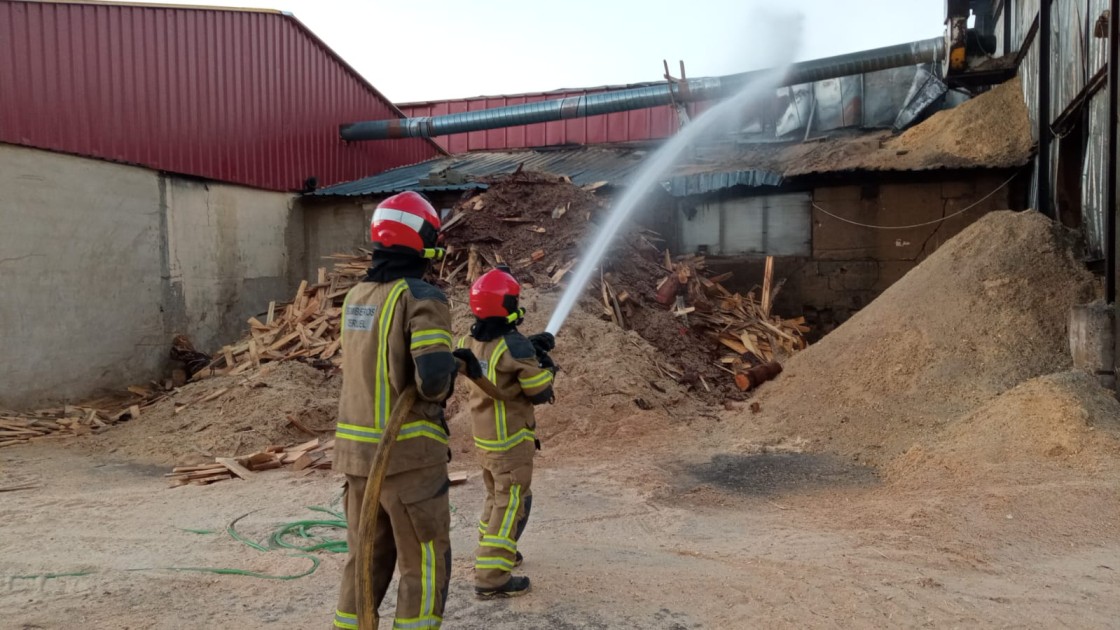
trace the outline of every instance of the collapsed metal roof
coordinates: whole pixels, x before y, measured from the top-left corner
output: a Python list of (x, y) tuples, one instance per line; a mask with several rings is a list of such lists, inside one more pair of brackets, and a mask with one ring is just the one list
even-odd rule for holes
[[(458, 191), (487, 188), (479, 178), (511, 173), (519, 169), (569, 176), (575, 185), (585, 185), (602, 182), (611, 186), (625, 186), (650, 151), (639, 148), (577, 147), (563, 149), (480, 152), (438, 159), (395, 169), (370, 177), (325, 188), (315, 192), (315, 196), (353, 196), (393, 194), (407, 190), (423, 192)], [(740, 171), (722, 173), (715, 177), (708, 173), (675, 177), (666, 182), (666, 190), (675, 196), (697, 194), (737, 185), (760, 186), (778, 186), (784, 181), (781, 175), (770, 171), (748, 169)]]

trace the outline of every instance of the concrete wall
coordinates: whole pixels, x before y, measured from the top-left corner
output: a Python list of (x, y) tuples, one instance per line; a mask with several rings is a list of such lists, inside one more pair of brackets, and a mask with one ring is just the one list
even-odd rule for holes
[[(291, 245), (289, 249), (298, 257), (295, 263), (303, 277), (315, 278), (319, 267), (330, 266), (331, 262), (323, 257), (338, 253), (347, 253), (357, 248), (369, 248), (369, 226), (375, 206), (386, 196), (367, 196), (363, 197), (302, 197), (294, 201), (295, 215), (302, 223), (302, 243)], [(458, 201), (462, 194), (456, 192), (438, 193), (425, 193), (435, 208), (442, 210), (451, 209)]]
[(203, 351), (241, 334), (245, 319), (273, 299), (284, 299), (293, 288), (286, 244), (291, 240), (290, 195), (181, 179), (141, 168), (0, 144), (0, 334), (0, 407), (22, 407), (80, 398), (159, 377), (166, 363), (170, 341), (175, 334), (187, 333)]

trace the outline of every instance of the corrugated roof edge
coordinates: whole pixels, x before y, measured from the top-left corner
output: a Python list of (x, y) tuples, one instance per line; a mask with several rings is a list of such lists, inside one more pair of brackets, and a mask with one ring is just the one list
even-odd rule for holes
[[(171, 9), (257, 13), (277, 15), (289, 20), (317, 46), (337, 62), (362, 85), (384, 103), (402, 119), (408, 117), (396, 105), (374, 86), (360, 73), (303, 23), (292, 12), (270, 9), (201, 5), (181, 4), (167, 4), (105, 0), (10, 0), (23, 3), (118, 6), (161, 9)], [(449, 155), (449, 153), (431, 138), (423, 139), (441, 155)]]

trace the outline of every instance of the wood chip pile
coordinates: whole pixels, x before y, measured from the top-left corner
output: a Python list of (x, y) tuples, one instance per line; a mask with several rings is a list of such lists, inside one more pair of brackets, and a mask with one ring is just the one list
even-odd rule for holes
[(248, 481), (256, 472), (289, 466), (294, 470), (331, 470), (334, 444), (334, 439), (318, 438), (298, 445), (286, 446), (270, 446), (262, 451), (245, 456), (224, 458), (216, 458), (213, 464), (174, 467), (172, 472), (165, 475), (171, 487), (190, 485), (205, 485), (238, 477)]

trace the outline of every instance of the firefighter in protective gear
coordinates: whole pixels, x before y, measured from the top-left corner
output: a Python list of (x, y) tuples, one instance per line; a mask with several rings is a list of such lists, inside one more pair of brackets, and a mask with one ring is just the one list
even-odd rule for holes
[[(471, 388), (470, 407), (474, 440), (480, 457), (487, 494), (479, 525), (480, 536), (475, 561), (476, 594), (481, 598), (510, 597), (528, 592), (530, 584), (528, 577), (514, 576), (510, 572), (521, 563), (522, 556), (517, 547), (531, 510), (531, 485), (534, 454), (539, 445), (535, 435), (534, 405), (553, 401), (552, 383), (556, 368), (547, 354), (554, 346), (552, 334), (543, 333), (527, 338), (516, 329), (525, 314), (518, 304), (520, 286), (507, 269), (499, 268), (482, 275), (473, 285), (470, 292), (470, 307), (476, 318), (469, 337), (464, 337), (458, 345), (478, 359), (480, 370), (502, 395), (503, 401), (490, 398), (476, 388)], [(463, 353), (462, 357), (469, 364), (471, 357)]]
[(441, 222), (434, 208), (418, 193), (407, 192), (388, 198), (377, 207), (371, 221), (372, 263), (365, 278), (347, 294), (343, 308), (342, 339), (343, 377), (336, 434), (334, 467), (346, 474), (345, 507), (349, 550), (333, 624), (335, 628), (358, 629), (356, 579), (359, 524), (367, 481), (375, 451), (398, 394), (413, 383), (419, 393), (392, 450), (382, 490), (374, 544), (373, 605), (380, 606), (397, 566), (400, 572), (394, 629), (439, 629), (448, 590), (451, 557), (449, 533), (448, 430), (444, 417), (444, 403), (451, 393), (458, 366), (452, 354), (451, 317), (445, 294), (422, 279), (430, 261), (443, 255), (436, 246)]

